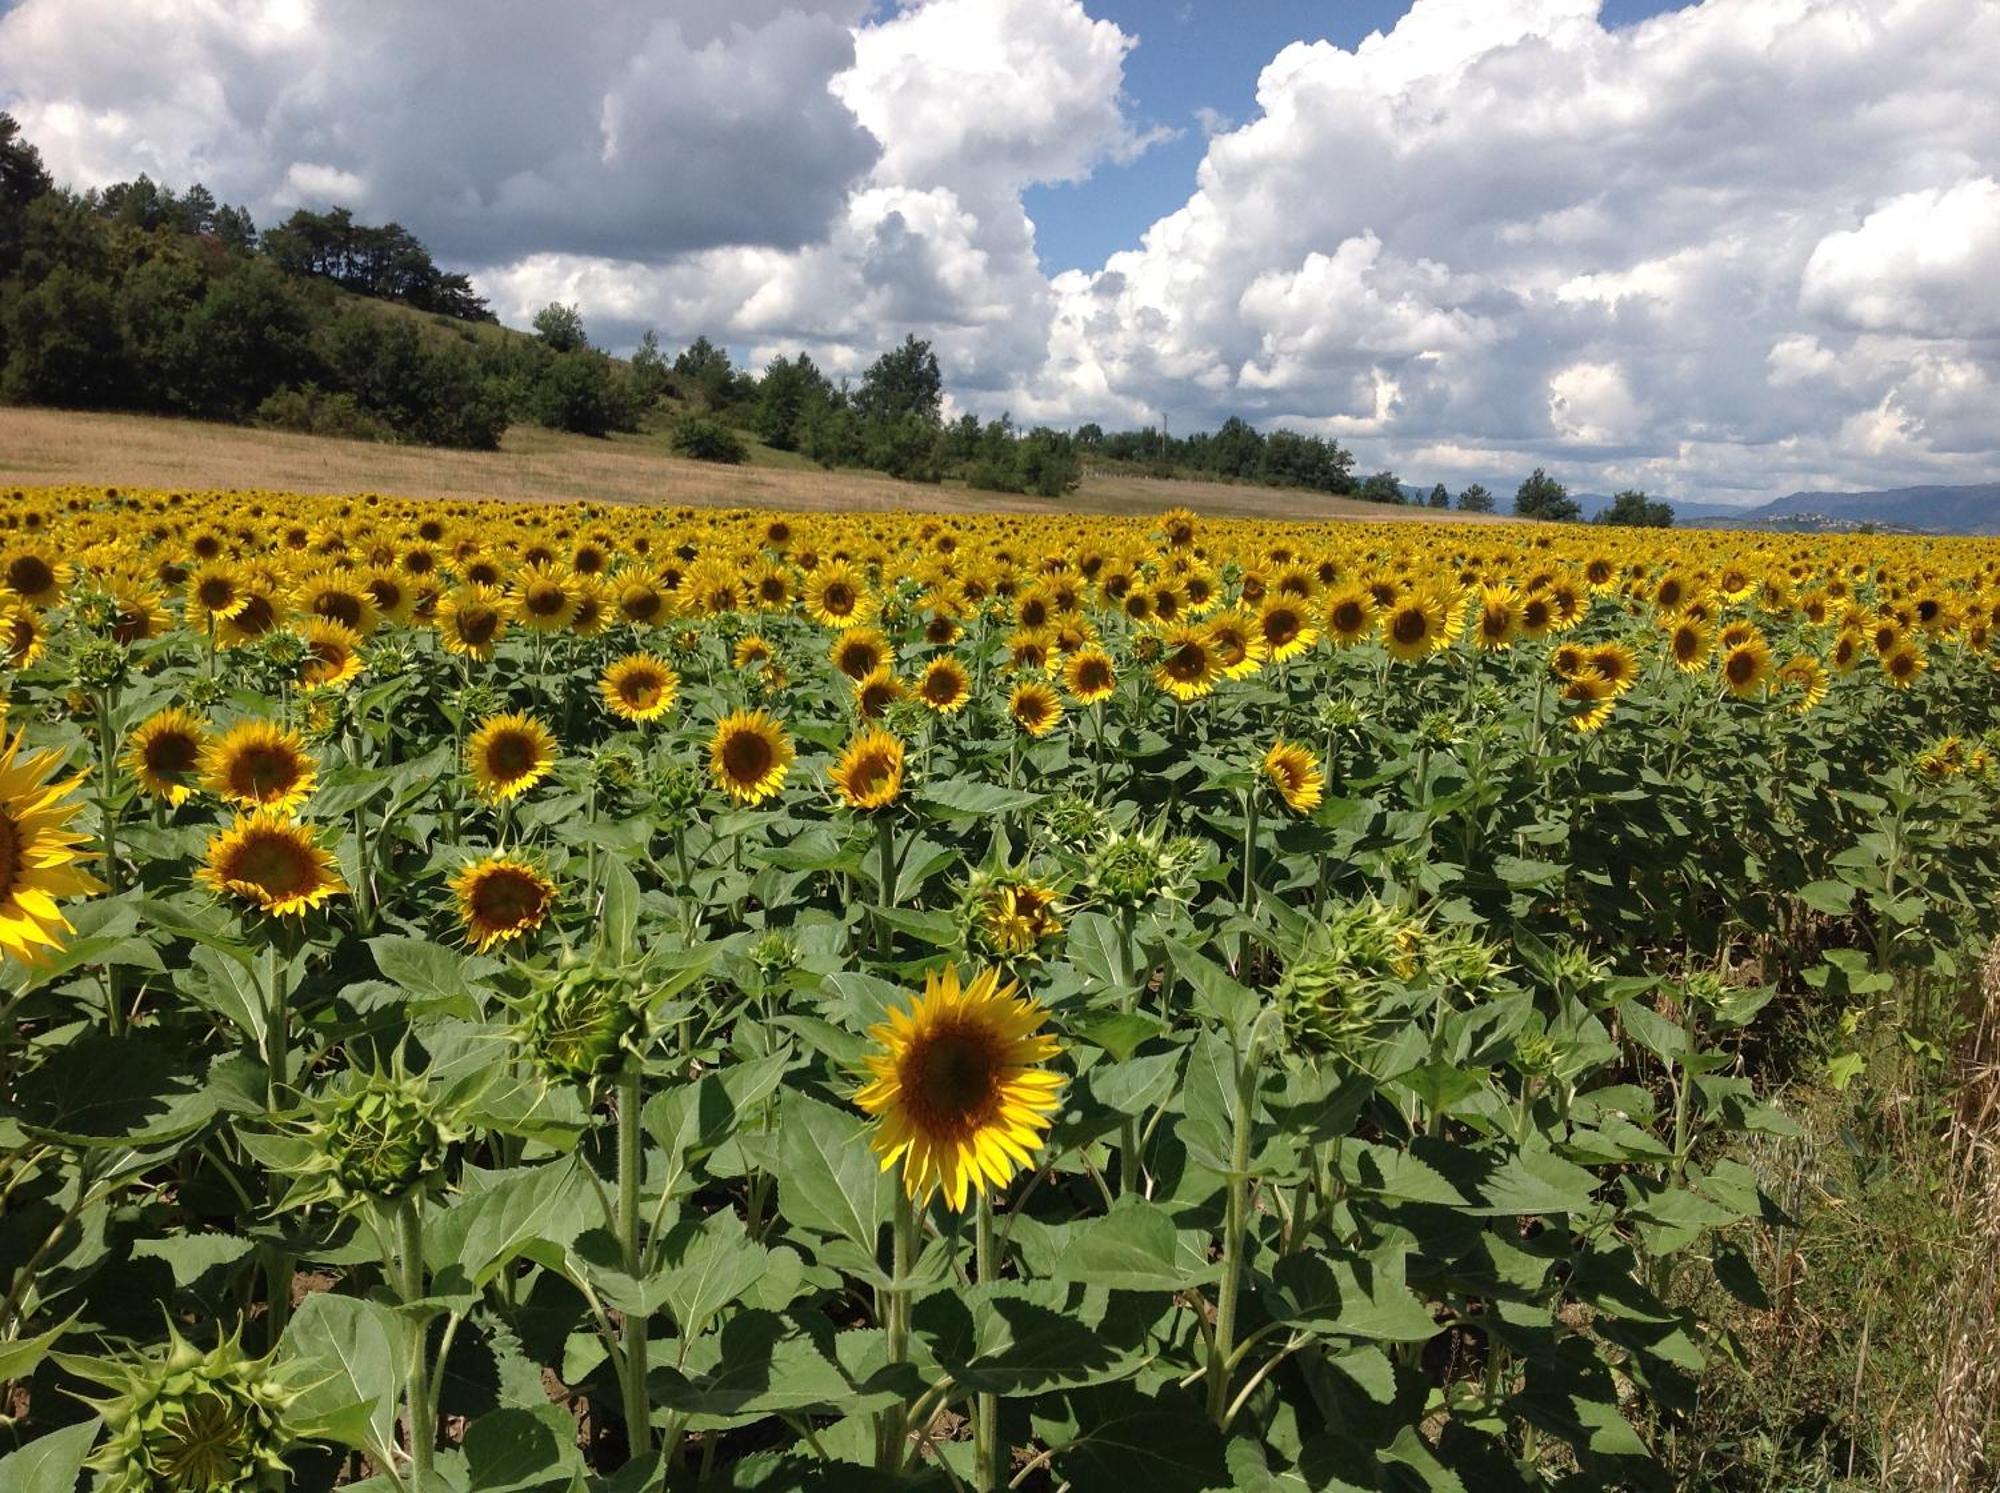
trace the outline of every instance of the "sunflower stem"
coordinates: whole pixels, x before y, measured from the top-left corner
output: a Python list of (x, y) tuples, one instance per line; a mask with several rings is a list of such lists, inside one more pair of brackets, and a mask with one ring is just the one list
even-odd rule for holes
[(1206, 1376), (1208, 1415), (1219, 1429), (1226, 1429), (1229, 1413), (1229, 1377), (1235, 1345), (1238, 1303), (1247, 1247), (1246, 1230), (1251, 1139), (1265, 1022), (1274, 1008), (1267, 1008), (1252, 1025), (1238, 1064), (1235, 1114), (1233, 1118), (1231, 1165), (1228, 1179), (1223, 1240), (1223, 1268)]
[[(117, 837), (118, 819), (115, 802), (117, 750), (117, 731), (114, 717), (115, 691), (107, 688), (98, 696), (96, 713), (98, 726), (101, 791), (101, 836), (104, 858), (104, 879), (107, 896), (116, 897), (122, 889), (118, 861)], [(114, 963), (105, 966), (108, 1031), (114, 1037), (123, 1036), (126, 1025), (122, 988), (122, 966)]]
[[(907, 1361), (910, 1326), (910, 1296), (908, 1281), (913, 1268), (917, 1229), (916, 1210), (900, 1174), (893, 1191), (891, 1287), (885, 1292), (887, 1360), (892, 1366)], [(883, 1411), (878, 1422), (878, 1470), (894, 1475), (901, 1471), (908, 1429), (907, 1406), (899, 1403)]]
[(427, 1320), (418, 1304), (424, 1299), (425, 1281), (419, 1194), (413, 1189), (395, 1205), (397, 1291), (406, 1316), (407, 1342), (406, 1432), (414, 1475), (413, 1484), (420, 1491), (428, 1486), (432, 1478), (436, 1437), (435, 1414), (430, 1401), (430, 1382), (427, 1360)]
[[(998, 1486), (998, 1398), (992, 1392), (982, 1392), (975, 1396), (973, 1488), (979, 1493), (989, 1493)], [(978, 1188), (975, 1221), (975, 1261), (977, 1281), (983, 1287), (997, 1279), (992, 1202), (988, 1190)]]
[[(625, 1270), (636, 1281), (644, 1271), (640, 1235), (641, 1195), (643, 1164), (641, 1109), (641, 1073), (637, 1063), (628, 1061), (617, 1080), (618, 1230)], [(629, 1312), (624, 1316), (622, 1336), (624, 1371), (621, 1378), (630, 1456), (635, 1460), (649, 1454), (651, 1447), (650, 1408), (647, 1385), (648, 1361), (647, 1319), (644, 1313)]]
[(879, 857), (878, 916), (876, 935), (877, 958), (888, 959), (892, 947), (892, 936), (889, 915), (895, 904), (895, 874), (894, 833), (889, 813), (880, 813), (875, 816)]

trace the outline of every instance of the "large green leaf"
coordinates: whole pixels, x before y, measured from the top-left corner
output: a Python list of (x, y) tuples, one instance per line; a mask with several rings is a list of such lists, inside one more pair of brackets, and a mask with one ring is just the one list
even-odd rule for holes
[(781, 1212), (787, 1222), (814, 1232), (844, 1238), (871, 1254), (877, 1248), (881, 1224), (888, 1218), (893, 1177), (883, 1172), (866, 1139), (867, 1126), (861, 1117), (794, 1091), (785, 1093), (782, 1106), (778, 1175)]

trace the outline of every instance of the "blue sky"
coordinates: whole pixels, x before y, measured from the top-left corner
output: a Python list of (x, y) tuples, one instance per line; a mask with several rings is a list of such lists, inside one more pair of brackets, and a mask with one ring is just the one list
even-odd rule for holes
[[(1197, 111), (1210, 110), (1238, 125), (1254, 115), (1256, 80), (1261, 70), (1287, 43), (1324, 38), (1349, 49), (1373, 31), (1388, 30), (1409, 8), (1409, 0), (1090, 0), (1091, 16), (1112, 21), (1140, 42), (1127, 58), (1124, 85), (1138, 123), (1180, 130), (1176, 138), (1159, 142), (1129, 164), (1105, 163), (1086, 182), (1028, 188), (1023, 199), (1037, 230), (1037, 251), (1045, 272), (1099, 268), (1108, 254), (1133, 245), (1148, 225), (1186, 203), (1206, 142)], [(1681, 8), (1687, 0), (1606, 0), (1600, 17), (1607, 26), (1629, 25), (1661, 12)]]

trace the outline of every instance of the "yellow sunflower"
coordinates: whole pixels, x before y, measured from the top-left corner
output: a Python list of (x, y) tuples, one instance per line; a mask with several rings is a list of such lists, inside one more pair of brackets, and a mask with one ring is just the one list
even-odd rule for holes
[(26, 604), (10, 598), (0, 597), (0, 662), (16, 670), (29, 668), (43, 655), (47, 644), (47, 635), (37, 612)]
[(1257, 619), (1257, 626), (1272, 662), (1282, 663), (1308, 650), (1318, 641), (1319, 633), (1309, 620), (1303, 601), (1280, 592), (1262, 607)]
[(267, 720), (252, 718), (240, 721), (208, 745), (201, 762), (204, 785), (209, 792), (242, 809), (287, 812), (308, 798), (316, 782), (317, 766), (299, 734)]
[(104, 891), (103, 885), (76, 863), (86, 858), (77, 848), (86, 838), (64, 828), (85, 804), (71, 795), (86, 780), (82, 774), (52, 782), (45, 781), (62, 762), (61, 754), (51, 749), (22, 755), (23, 736), (17, 732), (0, 751), (0, 950), (29, 966), (45, 961), (47, 950), (61, 948), (62, 935), (74, 931), (55, 900)]
[(220, 620), (216, 627), (216, 643), (225, 650), (235, 650), (262, 641), (282, 625), (286, 614), (276, 595), (278, 586), (272, 578), (246, 578), (238, 597), (238, 604), (230, 616)]
[(173, 706), (155, 713), (134, 729), (124, 758), (142, 792), (177, 808), (196, 790), (202, 759), (209, 742), (205, 721), (188, 710)]
[(1778, 670), (1777, 679), (1779, 688), (1789, 694), (1795, 693), (1798, 698), (1791, 702), (1792, 709), (1802, 714), (1809, 712), (1822, 702), (1828, 692), (1829, 684), (1827, 673), (1817, 657), (1809, 654), (1801, 654), (1790, 659)]
[(880, 729), (871, 729), (852, 739), (830, 772), (831, 780), (842, 801), (850, 808), (867, 811), (889, 806), (899, 797), (903, 783), (905, 750), (903, 742), (893, 734)]
[(1208, 621), (1209, 635), (1224, 677), (1234, 679), (1246, 678), (1258, 671), (1269, 656), (1269, 646), (1256, 621), (1240, 610), (1232, 608), (1216, 612)]
[(1160, 653), (1153, 677), (1157, 686), (1184, 704), (1211, 694), (1220, 673), (1217, 657), (1205, 627), (1197, 625), (1180, 625), (1168, 629), (1160, 635)]
[(916, 694), (925, 706), (938, 715), (952, 715), (963, 709), (970, 695), (970, 680), (963, 666), (954, 655), (947, 654), (934, 659), (928, 664), (916, 683)]
[(1578, 708), (1568, 715), (1569, 724), (1581, 734), (1590, 734), (1600, 729), (1608, 720), (1613, 712), (1618, 691), (1612, 682), (1594, 668), (1586, 666), (1567, 677), (1560, 694), (1561, 701)]
[(870, 626), (852, 626), (841, 631), (829, 650), (829, 661), (839, 672), (856, 681), (865, 679), (890, 661), (891, 652), (888, 641), (882, 633)]
[(529, 713), (516, 712), (485, 718), (466, 742), (465, 759), (478, 795), (489, 802), (497, 803), (525, 793), (548, 774), (557, 758), (557, 742), (549, 728)]
[(203, 628), (234, 615), (243, 605), (243, 574), (240, 567), (226, 560), (214, 560), (197, 569), (187, 580), (187, 615), (191, 624)]
[(1112, 658), (1100, 648), (1089, 644), (1070, 653), (1064, 661), (1062, 671), (1065, 691), (1080, 704), (1088, 706), (1109, 698), (1117, 688), (1117, 673)]
[(1032, 954), (1042, 940), (1059, 934), (1063, 927), (1054, 890), (1033, 882), (1021, 881), (1002, 884), (993, 888), (984, 899), (979, 921), (988, 942), (1001, 955), (1020, 957)]
[(319, 845), (315, 829), (266, 810), (240, 817), (210, 839), (198, 878), (219, 894), (231, 894), (272, 915), (301, 915), (346, 890), (331, 852)]
[(921, 1206), (940, 1190), (951, 1208), (962, 1211), (972, 1195), (998, 1193), (1018, 1171), (1031, 1165), (1058, 1108), (1062, 1079), (1042, 1066), (1061, 1054), (1060, 1043), (1040, 1031), (1048, 1012), (989, 968), (962, 989), (955, 965), (927, 973), (925, 993), (907, 1007), (892, 1008), (889, 1022), (870, 1030), (878, 1049), (864, 1059), (871, 1078), (856, 1093), (854, 1102), (877, 1120), (869, 1141), (885, 1172), (900, 1160), (904, 1193)]
[(521, 572), (515, 577), (511, 597), (514, 619), (527, 628), (538, 631), (558, 631), (568, 627), (575, 618), (578, 605), (576, 581), (573, 576), (547, 566), (535, 566)]
[(1290, 809), (1297, 814), (1308, 814), (1318, 807), (1323, 796), (1324, 776), (1312, 752), (1303, 746), (1279, 738), (1264, 756), (1263, 771)]
[(804, 589), (804, 602), (809, 615), (825, 626), (836, 628), (856, 626), (874, 616), (875, 601), (860, 573), (846, 561), (833, 561), (818, 567), (807, 579)]
[(1445, 601), (1432, 590), (1419, 588), (1400, 596), (1383, 612), (1381, 626), (1383, 644), (1392, 657), (1402, 661), (1417, 661), (1445, 646), (1449, 621)]
[(359, 675), (363, 666), (360, 635), (346, 625), (316, 616), (305, 628), (306, 656), (300, 666), (301, 686), (308, 691), (343, 687)]
[(1520, 593), (1510, 585), (1484, 587), (1480, 590), (1477, 615), (1473, 630), (1474, 643), (1481, 651), (1498, 651), (1510, 648), (1520, 631)]
[(1015, 686), (1009, 697), (1008, 712), (1017, 727), (1031, 737), (1038, 738), (1045, 736), (1059, 724), (1063, 713), (1061, 697), (1054, 688), (1040, 681), (1028, 680)]
[(38, 544), (17, 546), (0, 553), (0, 587), (35, 609), (45, 609), (55, 606), (62, 598), (65, 565), (53, 551)]
[(1753, 635), (1726, 651), (1720, 664), (1724, 687), (1733, 697), (1744, 698), (1759, 692), (1769, 681), (1773, 666), (1773, 658), (1768, 643), (1759, 635)]
[(1705, 668), (1712, 650), (1712, 642), (1710, 630), (1701, 622), (1684, 618), (1672, 624), (1669, 640), (1669, 650), (1676, 669), (1683, 673), (1695, 673)]
[(738, 804), (753, 805), (778, 793), (796, 753), (789, 738), (780, 723), (763, 711), (738, 711), (719, 721), (710, 741), (710, 771), (716, 785)]
[(854, 684), (853, 695), (856, 712), (863, 720), (880, 721), (893, 704), (907, 695), (907, 688), (887, 666), (877, 669)]
[(626, 655), (608, 665), (599, 681), (599, 689), (607, 709), (620, 718), (635, 722), (653, 721), (668, 713), (674, 707), (680, 679), (675, 670), (662, 659), (650, 653), (640, 652)]
[(1929, 665), (1927, 655), (1913, 643), (1904, 641), (1880, 659), (1881, 670), (1893, 686), (1899, 689), (1908, 689)]
[(482, 954), (494, 945), (525, 936), (541, 926), (553, 902), (555, 885), (528, 862), (504, 855), (492, 855), (465, 865), (452, 878), (451, 887), (457, 902), (460, 921), (472, 946)]
[(491, 587), (473, 584), (461, 588), (444, 599), (437, 608), (436, 625), (441, 644), (450, 653), (485, 660), (491, 660), (496, 645), (507, 629), (508, 623), (502, 595)]
[(1324, 613), (1327, 630), (1337, 647), (1349, 648), (1363, 640), (1374, 628), (1377, 610), (1375, 598), (1366, 587), (1351, 585), (1329, 594), (1325, 602)]

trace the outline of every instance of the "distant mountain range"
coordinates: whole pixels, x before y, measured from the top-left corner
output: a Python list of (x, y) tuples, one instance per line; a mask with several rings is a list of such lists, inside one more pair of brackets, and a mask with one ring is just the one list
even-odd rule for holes
[[(1848, 531), (1866, 524), (1893, 531), (2000, 536), (2000, 482), (1956, 486), (1925, 486), (1865, 492), (1798, 491), (1762, 505), (1742, 506), (1671, 500), (1677, 524), (1693, 527), (1721, 527), (1793, 532)], [(1573, 494), (1589, 518), (1612, 502), (1607, 495)]]

